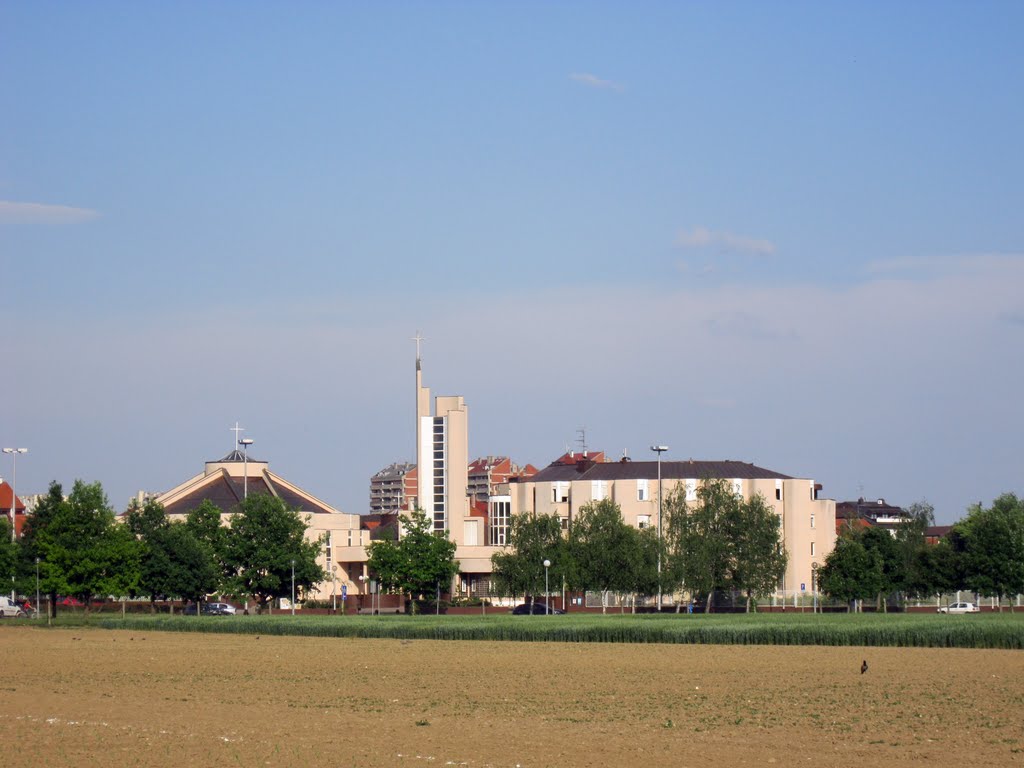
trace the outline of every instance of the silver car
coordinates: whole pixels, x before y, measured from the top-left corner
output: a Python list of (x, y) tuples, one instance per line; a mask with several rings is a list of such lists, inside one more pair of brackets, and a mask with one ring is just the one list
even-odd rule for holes
[(936, 610), (940, 613), (955, 614), (961, 614), (976, 613), (980, 612), (980, 608), (976, 604), (969, 602), (956, 602), (945, 606), (940, 607)]

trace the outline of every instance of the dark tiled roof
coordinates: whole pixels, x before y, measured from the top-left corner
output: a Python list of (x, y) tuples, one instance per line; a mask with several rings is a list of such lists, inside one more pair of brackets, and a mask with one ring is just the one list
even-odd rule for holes
[[(609, 463), (596, 463), (584, 461), (573, 465), (554, 463), (530, 478), (531, 482), (547, 482), (581, 480), (658, 479), (658, 461), (624, 461)], [(793, 479), (787, 475), (744, 462), (727, 460), (721, 461), (689, 461), (661, 461), (661, 475), (663, 480), (688, 479)]]
[[(186, 514), (198, 507), (204, 500), (209, 500), (223, 512), (230, 513), (236, 511), (246, 492), (244, 477), (229, 477), (222, 474), (218, 477), (202, 484), (195, 490), (166, 507), (167, 514)], [(304, 512), (321, 513), (328, 513), (330, 510), (306, 501), (303, 497), (280, 484), (274, 484), (264, 476), (250, 476), (248, 480), (248, 494), (276, 494), (290, 507)]]
[(209, 482), (203, 484), (198, 488), (165, 507), (165, 511), (169, 514), (187, 514), (199, 506), (203, 501), (208, 500), (224, 512), (232, 511), (242, 499), (241, 487), (237, 492), (229, 478), (223, 475)]

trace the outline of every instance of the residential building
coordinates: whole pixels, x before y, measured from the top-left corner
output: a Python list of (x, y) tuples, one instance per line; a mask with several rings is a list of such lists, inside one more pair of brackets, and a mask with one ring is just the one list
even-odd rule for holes
[(786, 573), (779, 587), (781, 593), (793, 598), (812, 589), (814, 572), (835, 545), (835, 500), (819, 498), (821, 486), (810, 479), (795, 477), (740, 461), (660, 461), (661, 488), (658, 492), (659, 461), (602, 461), (603, 453), (563, 456), (527, 480), (509, 483), (508, 517), (492, 507), (492, 540), (501, 541), (507, 536), (506, 519), (521, 512), (558, 516), (567, 530), (582, 505), (609, 498), (620, 507), (625, 523), (638, 528), (660, 527), (658, 498), (678, 489), (687, 502), (696, 502), (698, 486), (706, 480), (727, 480), (735, 493), (747, 499), (759, 493), (780, 518), (783, 543), (789, 557)]
[(884, 499), (866, 500), (862, 497), (855, 501), (836, 502), (836, 529), (838, 533), (845, 529), (860, 529), (868, 527), (880, 527), (892, 531), (908, 519), (901, 507), (889, 504)]
[(26, 510), (26, 506), (21, 497), (16, 496), (14, 490), (11, 485), (4, 480), (0, 480), (0, 513), (7, 517), (8, 521), (13, 523), (16, 536), (20, 537), (24, 523)]
[(468, 467), (468, 480), (467, 493), (473, 500), (486, 502), (488, 498), (494, 494), (499, 486), (508, 483), (512, 478), (527, 479), (537, 473), (537, 468), (530, 464), (521, 467), (517, 464), (513, 463), (509, 457), (501, 457), (488, 456), (479, 458), (470, 463)]
[(370, 514), (379, 514), (409, 509), (409, 502), (417, 498), (417, 466), (412, 463), (401, 463), (395, 462), (380, 470), (371, 477), (370, 488)]

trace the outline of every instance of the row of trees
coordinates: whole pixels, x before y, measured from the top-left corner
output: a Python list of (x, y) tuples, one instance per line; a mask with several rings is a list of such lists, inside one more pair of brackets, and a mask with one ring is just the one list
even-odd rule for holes
[(131, 505), (120, 525), (99, 483), (87, 484), (77, 480), (65, 499), (61, 485), (55, 482), (27, 520), (20, 540), (11, 542), (9, 523), (0, 528), (0, 571), (13, 574), (14, 588), (23, 594), (35, 593), (37, 574), (40, 591), (49, 596), (51, 609), (55, 611), (58, 595), (73, 596), (88, 606), (95, 596), (137, 597), (148, 596), (153, 603), (166, 598), (200, 602), (209, 594), (230, 594), (246, 599), (252, 597), (260, 610), (275, 599), (291, 595), (293, 568), (295, 589), (298, 594), (326, 577), (316, 560), (323, 543), (305, 540), (306, 521), (279, 498), (257, 493), (244, 500), (225, 527), (221, 510), (206, 500), (182, 522), (171, 522), (161, 505), (153, 501)]
[(1024, 592), (1024, 501), (1013, 494), (1003, 494), (988, 509), (979, 504), (970, 507), (964, 519), (954, 525), (948, 535), (936, 544), (926, 543), (925, 529), (933, 523), (933, 508), (926, 503), (913, 504), (905, 510), (907, 518), (893, 533), (879, 528), (853, 529), (842, 532), (819, 574), (818, 588), (832, 598), (857, 605), (864, 600), (875, 600), (879, 609), (884, 610), (890, 601), (900, 602), (907, 597), (923, 598), (964, 590), (999, 599)]
[(708, 480), (697, 489), (695, 501), (687, 503), (685, 490), (681, 486), (668, 494), (663, 505), (663, 535), (659, 538), (656, 527), (637, 529), (625, 523), (619, 506), (609, 499), (583, 505), (565, 537), (558, 517), (528, 514), (516, 515), (511, 525), (509, 550), (492, 556), (493, 573), (500, 587), (511, 594), (536, 595), (543, 589), (545, 576), (544, 559), (552, 562), (546, 576), (574, 591), (600, 591), (604, 608), (608, 592), (642, 595), (681, 592), (707, 597), (705, 610), (711, 611), (716, 590), (745, 593), (749, 611), (755, 597), (773, 593), (785, 570), (787, 558), (781, 539), (779, 517), (760, 494), (746, 501), (733, 492), (726, 480)]

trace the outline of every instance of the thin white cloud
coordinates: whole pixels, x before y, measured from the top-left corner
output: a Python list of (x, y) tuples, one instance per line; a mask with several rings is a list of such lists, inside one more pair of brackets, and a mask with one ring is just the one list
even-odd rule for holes
[(100, 213), (91, 209), (60, 205), (0, 200), (0, 222), (21, 223), (56, 224), (79, 223), (97, 218)]
[(675, 240), (675, 246), (682, 248), (699, 248), (716, 247), (724, 250), (764, 255), (769, 255), (776, 252), (776, 246), (771, 242), (765, 239), (754, 238), (723, 231), (717, 232), (699, 226), (690, 231), (679, 232)]
[(570, 79), (574, 81), (595, 89), (611, 90), (619, 92), (626, 90), (623, 85), (613, 81), (600, 78), (593, 74), (589, 73), (573, 73), (569, 75)]

